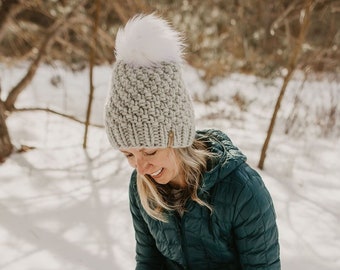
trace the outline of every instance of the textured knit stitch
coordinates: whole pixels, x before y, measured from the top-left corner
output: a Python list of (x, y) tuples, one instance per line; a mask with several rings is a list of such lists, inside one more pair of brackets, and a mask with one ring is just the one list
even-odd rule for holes
[(119, 60), (114, 66), (111, 84), (111, 90), (105, 106), (105, 125), (109, 140), (114, 148), (147, 147), (167, 147), (169, 138), (169, 132), (172, 131), (174, 135), (173, 147), (185, 147), (191, 145), (195, 136), (194, 115), (191, 100), (189, 95), (185, 88), (181, 75), (181, 70), (178, 64), (163, 62), (156, 66), (148, 67), (134, 67)]

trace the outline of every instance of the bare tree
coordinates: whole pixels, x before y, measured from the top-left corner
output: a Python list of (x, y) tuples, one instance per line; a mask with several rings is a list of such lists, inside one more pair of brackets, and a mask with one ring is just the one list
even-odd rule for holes
[(284, 78), (283, 84), (280, 91), (273, 113), (267, 133), (267, 135), (261, 151), (261, 156), (258, 165), (259, 169), (263, 169), (267, 151), (269, 144), (274, 128), (278, 112), (280, 108), (287, 86), (295, 71), (302, 46), (305, 39), (306, 34), (308, 30), (312, 8), (313, 0), (306, 0), (304, 8), (300, 12), (301, 17), (302, 17), (300, 30), (299, 35), (293, 50), (291, 53), (287, 67), (287, 73)]
[(89, 81), (90, 91), (89, 95), (87, 111), (86, 115), (85, 128), (83, 143), (83, 148), (87, 148), (87, 137), (90, 120), (92, 105), (94, 91), (93, 78), (93, 71), (95, 63), (96, 49), (96, 44), (98, 28), (99, 20), (100, 16), (101, 2), (100, 0), (96, 0), (95, 3), (95, 14), (93, 20), (93, 30), (92, 37), (93, 35), (91, 50), (89, 60)]
[(39, 65), (49, 49), (53, 44), (57, 35), (70, 24), (70, 19), (75, 13), (75, 12), (80, 5), (83, 0), (76, 2), (74, 7), (67, 13), (62, 17), (58, 19), (49, 27), (47, 32), (43, 40), (40, 45), (36, 58), (32, 62), (27, 72), (23, 78), (18, 82), (18, 84), (11, 89), (5, 101), (0, 100), (0, 160), (5, 159), (11, 153), (13, 148), (6, 123), (7, 114), (14, 109), (14, 105), (17, 99), (20, 94), (30, 82), (34, 76), (37, 70)]
[[(4, 102), (0, 99), (0, 163), (4, 161), (5, 158), (10, 155), (13, 149), (13, 145), (12, 145), (10, 137), (6, 123), (6, 111)], [(4, 35), (7, 24), (13, 14), (18, 11), (18, 5), (19, 1), (13, 1), (3, 0), (0, 10), (0, 42)], [(0, 96), (1, 98), (1, 84), (0, 86)]]
[(72, 10), (63, 17), (55, 21), (52, 26), (50, 26), (38, 50), (37, 56), (31, 64), (26, 74), (20, 81), (9, 93), (5, 102), (5, 106), (6, 110), (11, 111), (13, 110), (15, 102), (20, 94), (31, 81), (35, 74), (40, 64), (54, 42), (59, 33), (65, 29), (70, 23), (70, 19), (76, 12), (77, 8), (81, 6), (80, 2), (76, 3)]

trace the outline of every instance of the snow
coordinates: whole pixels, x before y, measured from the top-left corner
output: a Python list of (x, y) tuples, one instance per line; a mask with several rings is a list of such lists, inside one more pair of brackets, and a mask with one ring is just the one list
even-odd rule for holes
[[(27, 145), (36, 148), (24, 153), (14, 153), (0, 168), (0, 270), (43, 270), (78, 269), (122, 270), (134, 268), (134, 236), (128, 204), (128, 184), (131, 171), (125, 158), (117, 151), (111, 149), (103, 128), (91, 126), (88, 136), (88, 148), (83, 150), (84, 125), (54, 114), (41, 111), (14, 112), (7, 121), (13, 142), (16, 146)], [(298, 92), (302, 84), (301, 77), (297, 76), (289, 85), (268, 150), (264, 171), (259, 171), (274, 200), (280, 236), (282, 269), (293, 270), (331, 270), (340, 269), (340, 154), (339, 124), (328, 137), (320, 136), (321, 130), (314, 122), (332, 101), (339, 104), (340, 88), (338, 83), (327, 79), (314, 79), (304, 83), (303, 91)], [(198, 77), (198, 72), (192, 68), (184, 67), (185, 81), (194, 96), (198, 128), (218, 128), (226, 132), (234, 142), (248, 157), (248, 161), (255, 169), (282, 79), (264, 81), (256, 77), (237, 74), (231, 74), (209, 89)], [(45, 107), (74, 116), (84, 121), (88, 100), (88, 71), (73, 73), (56, 64), (54, 67), (42, 66), (32, 82), (18, 99), (16, 107)], [(110, 67), (102, 66), (95, 69), (95, 90), (91, 122), (102, 126), (103, 106), (109, 83)], [(7, 92), (24, 74), (25, 64), (17, 67), (0, 66), (0, 73), (3, 99)], [(285, 118), (290, 114), (296, 93), (303, 97), (297, 121), (289, 135), (285, 134)], [(60, 78), (55, 86), (51, 84), (51, 78)]]

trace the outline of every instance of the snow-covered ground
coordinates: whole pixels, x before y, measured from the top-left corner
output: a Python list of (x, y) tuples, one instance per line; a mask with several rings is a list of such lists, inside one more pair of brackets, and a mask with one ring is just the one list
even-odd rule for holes
[[(8, 117), (8, 124), (14, 145), (29, 145), (36, 148), (24, 153), (14, 153), (0, 168), (0, 270), (125, 270), (134, 268), (134, 236), (128, 205), (128, 182), (131, 171), (127, 162), (120, 153), (111, 149), (103, 128), (91, 127), (88, 136), (88, 149), (82, 149), (84, 126), (67, 118), (41, 111), (17, 112)], [(280, 235), (282, 270), (331, 270), (340, 269), (340, 151), (339, 124), (326, 139), (319, 136), (321, 129), (312, 124), (315, 119), (324, 117), (319, 112), (326, 113), (330, 103), (340, 104), (340, 85), (331, 80), (305, 82), (302, 93), (300, 87), (303, 81), (296, 79), (289, 86), (268, 151), (264, 171), (260, 171), (273, 198), (277, 214)], [(195, 70), (185, 67), (185, 80), (194, 97), (198, 128), (216, 128), (224, 130), (247, 156), (250, 164), (256, 167), (281, 81), (262, 81), (254, 77), (235, 74), (230, 75), (209, 90), (209, 97), (205, 94), (206, 87), (199, 79)], [(21, 94), (16, 107), (45, 107), (74, 116), (84, 121), (88, 96), (88, 71), (74, 74), (57, 66), (53, 68), (44, 66), (39, 69), (33, 83)], [(102, 124), (102, 112), (110, 75), (110, 67), (97, 67), (95, 71), (95, 91), (91, 123)], [(8, 68), (0, 65), (0, 73), (3, 97), (23, 74), (24, 68)], [(289, 116), (298, 116), (289, 136), (285, 135), (286, 123), (283, 119)], [(300, 92), (301, 102), (297, 115), (292, 109), (296, 94)], [(52, 78), (57, 80), (54, 86), (50, 82)], [(205, 103), (197, 101), (205, 99)]]

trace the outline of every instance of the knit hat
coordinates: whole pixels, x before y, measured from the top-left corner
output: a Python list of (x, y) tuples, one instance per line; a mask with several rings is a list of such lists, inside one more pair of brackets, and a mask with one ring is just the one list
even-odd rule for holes
[(171, 146), (176, 148), (190, 146), (193, 142), (195, 136), (194, 113), (191, 99), (182, 79), (181, 69), (183, 44), (179, 33), (173, 30), (166, 21), (153, 14), (148, 15), (138, 15), (129, 20), (124, 29), (119, 29), (116, 39), (116, 60), (113, 70), (110, 88), (105, 107), (105, 127), (110, 142), (114, 148), (129, 148), (150, 147), (163, 148)]

